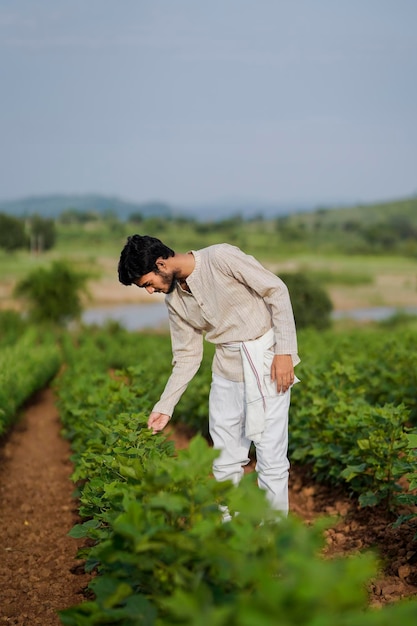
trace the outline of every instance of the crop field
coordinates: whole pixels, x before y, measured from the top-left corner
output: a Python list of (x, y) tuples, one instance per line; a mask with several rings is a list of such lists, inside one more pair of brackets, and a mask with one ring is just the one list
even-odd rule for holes
[[(377, 610), (370, 608), (367, 589), (381, 566), (373, 554), (362, 550), (348, 557), (322, 558), (325, 519), (306, 526), (295, 514), (277, 522), (252, 474), (247, 474), (238, 488), (214, 481), (209, 474), (214, 453), (207, 440), (207, 398), (210, 381), (211, 346), (207, 345), (201, 369), (179, 404), (174, 422), (186, 426), (193, 435), (190, 445), (178, 452), (164, 435), (152, 436), (146, 427), (147, 416), (170, 371), (170, 343), (167, 335), (130, 333), (112, 325), (105, 329), (87, 329), (59, 336), (59, 356), (51, 371), (64, 436), (72, 446), (73, 473), (80, 519), (70, 533), (76, 541), (86, 541), (79, 554), (92, 576), (89, 595), (77, 605), (59, 611), (62, 625), (98, 624), (143, 625), (164, 624), (201, 624), (201, 615), (207, 624), (276, 624), (277, 615), (287, 624), (387, 624), (397, 618), (403, 624), (414, 624), (417, 600), (395, 601)], [(353, 330), (305, 331), (300, 333), (301, 364), (296, 369), (301, 382), (293, 391), (290, 433), (290, 459), (296, 466), (304, 466), (317, 482), (342, 490), (363, 509), (378, 508), (400, 530), (416, 525), (417, 369), (417, 334), (412, 324), (387, 329), (378, 326)], [(237, 515), (227, 524), (222, 523), (218, 505), (226, 503)], [(22, 369), (25, 358), (11, 359), (17, 363), (15, 378), (27, 376)], [(40, 349), (25, 339), (26, 358)], [(410, 589), (417, 581), (413, 567), (408, 573)], [(22, 348), (16, 343), (16, 357)], [(66, 365), (57, 373), (60, 362)]]
[[(288, 624), (380, 623), (397, 613), (405, 624), (417, 608), (412, 602), (398, 603), (377, 612), (364, 613), (366, 579), (375, 574), (376, 563), (368, 553), (342, 560), (324, 560), (316, 555), (320, 540), (320, 526), (308, 529), (292, 517), (277, 524), (251, 474), (236, 488), (211, 480), (210, 465), (214, 454), (205, 440), (211, 352), (208, 348), (202, 367), (177, 409), (176, 419), (196, 433), (188, 449), (176, 453), (163, 436), (151, 436), (145, 425), (154, 398), (163, 387), (169, 364), (169, 344), (164, 336), (139, 336), (126, 344), (121, 335), (93, 337), (91, 333), (78, 344), (76, 353), (69, 344), (66, 360), (72, 364), (56, 382), (65, 435), (73, 442), (75, 468), (73, 479), (79, 486), (80, 514), (86, 520), (72, 530), (73, 537), (84, 537), (94, 544), (83, 552), (88, 568), (100, 572), (92, 583), (95, 600), (63, 612), (64, 624), (98, 623), (104, 619), (116, 624), (157, 623), (199, 624), (202, 614), (210, 624), (276, 623), (277, 615)], [(416, 372), (416, 331), (400, 329), (387, 336), (379, 330), (344, 334), (302, 333), (301, 344), (306, 355), (298, 372), (302, 382), (294, 391), (290, 443), (291, 460), (306, 465), (317, 480), (344, 488), (364, 507), (379, 506), (390, 512), (398, 526), (415, 519), (417, 475), (415, 470), (417, 435)], [(229, 525), (220, 523), (218, 505), (225, 503), (238, 514)], [(144, 614), (143, 622), (135, 621), (137, 613)], [(395, 372), (388, 364), (396, 362)]]
[[(72, 267), (89, 272), (90, 303), (136, 301), (148, 295), (119, 286), (116, 279), (117, 258), (126, 236), (137, 230), (135, 224), (58, 225), (57, 246), (38, 256), (25, 251), (0, 254), (0, 489), (6, 493), (9, 444), (18, 428), (22, 437), (27, 426), (18, 427), (23, 413), (42, 389), (53, 395), (59, 437), (71, 450), (66, 460), (74, 490), (72, 503), (47, 514), (54, 522), (54, 532), (71, 536), (78, 565), (67, 563), (66, 570), (82, 569), (83, 587), (65, 601), (65, 587), (48, 606), (52, 616), (19, 612), (30, 594), (40, 607), (40, 599), (21, 579), (48, 584), (48, 548), (37, 546), (31, 490), (49, 489), (55, 472), (40, 486), (34, 476), (23, 476), (22, 485), (30, 485), (8, 512), (0, 505), (0, 520), (5, 528), (4, 559), (13, 581), (8, 590), (9, 573), (0, 569), (0, 582), (5, 595), (0, 605), (0, 618), (9, 623), (75, 626), (160, 626), (181, 624), (185, 626), (355, 626), (414, 625), (417, 617), (417, 328), (415, 318), (400, 314), (384, 322), (367, 324), (340, 321), (323, 330), (304, 328), (298, 331), (300, 362), (296, 372), (302, 382), (292, 390), (289, 449), (294, 506), (287, 519), (277, 518), (257, 484), (252, 463), (238, 487), (213, 480), (210, 470), (214, 455), (207, 429), (213, 346), (206, 343), (202, 365), (178, 405), (167, 433), (152, 435), (147, 426), (148, 415), (164, 387), (171, 365), (170, 337), (163, 332), (129, 332), (112, 322), (103, 327), (55, 327), (17, 318), (13, 311), (23, 306), (12, 293), (16, 283), (34, 269), (47, 268), (55, 260), (67, 259)], [(326, 238), (298, 246), (299, 227), (294, 217), (294, 244), (262, 220), (219, 230), (213, 225), (149, 222), (155, 233), (180, 252), (226, 239), (253, 254), (275, 272), (302, 272), (326, 288), (337, 310), (375, 306), (415, 307), (417, 300), (417, 263), (414, 255), (372, 251), (349, 254), (330, 247)], [(311, 494), (320, 494), (325, 504), (309, 516), (299, 513)], [(38, 552), (39, 572), (24, 571), (32, 551)], [(349, 550), (333, 549), (343, 532), (352, 537)], [(61, 512), (73, 509), (71, 528), (60, 528)], [(227, 504), (233, 520), (223, 524), (220, 507)], [(22, 528), (31, 533), (27, 544), (12, 544), (23, 536)], [(353, 540), (360, 519), (364, 526), (356, 544)], [(183, 446), (176, 445), (184, 432)]]

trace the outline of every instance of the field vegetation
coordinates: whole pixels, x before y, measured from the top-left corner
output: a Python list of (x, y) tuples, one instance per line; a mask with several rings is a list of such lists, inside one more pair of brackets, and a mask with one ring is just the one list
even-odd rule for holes
[[(369, 608), (369, 582), (384, 566), (375, 553), (357, 553), (346, 558), (322, 559), (326, 519), (309, 526), (292, 516), (278, 522), (252, 472), (246, 474), (239, 488), (212, 480), (210, 470), (214, 454), (207, 433), (207, 403), (213, 347), (206, 344), (202, 366), (178, 405), (172, 423), (185, 426), (195, 435), (188, 449), (178, 452), (164, 434), (153, 436), (146, 426), (147, 417), (170, 372), (171, 352), (168, 333), (129, 333), (114, 323), (102, 328), (67, 324), (77, 318), (88, 300), (80, 298), (85, 285), (90, 289), (92, 302), (138, 300), (142, 292), (118, 286), (116, 272), (118, 257), (127, 235), (137, 232), (158, 236), (179, 252), (223, 241), (238, 245), (285, 278), (298, 306), (301, 301), (299, 332), (300, 365), (296, 369), (302, 383), (294, 388), (290, 435), (290, 458), (319, 483), (342, 490), (361, 508), (375, 508), (397, 527), (417, 528), (417, 325), (416, 318), (401, 313), (401, 307), (417, 304), (417, 199), (400, 203), (317, 212), (283, 218), (244, 220), (239, 216), (216, 222), (199, 222), (181, 217), (133, 215), (127, 222), (110, 215), (69, 213), (53, 221), (54, 243), (48, 248), (36, 245), (0, 247), (0, 436), (17, 421), (20, 408), (35, 391), (53, 381), (64, 434), (71, 444), (80, 519), (71, 536), (87, 540), (80, 553), (93, 577), (87, 601), (60, 612), (62, 623), (71, 626), (118, 625), (122, 626), (197, 625), (238, 626), (275, 626), (278, 618), (290, 626), (385, 626), (396, 620), (405, 626), (415, 624), (416, 600), (398, 602), (377, 611)], [(382, 323), (362, 324), (344, 321), (323, 324), (302, 318), (302, 303), (307, 293), (322, 311), (384, 305), (398, 307), (399, 313)], [(227, 504), (234, 517), (224, 525), (218, 506)], [(409, 582), (417, 587), (417, 572), (409, 567)]]
[[(138, 624), (200, 624), (202, 614), (209, 623), (245, 625), (251, 623), (276, 624), (277, 615), (286, 624), (384, 624), (396, 617), (411, 625), (416, 605), (412, 602), (400, 603), (376, 612), (367, 610), (366, 588), (379, 567), (374, 554), (360, 555), (323, 561), (319, 554), (324, 526), (319, 523), (308, 530), (292, 517), (277, 524), (263, 494), (257, 489), (253, 474), (247, 474), (238, 489), (209, 477), (213, 453), (206, 440), (207, 407), (212, 349), (209, 345), (199, 372), (177, 408), (175, 420), (187, 425), (196, 433), (189, 448), (177, 453), (164, 435), (152, 436), (145, 424), (155, 396), (162, 390), (169, 368), (170, 342), (165, 335), (130, 334), (114, 326), (79, 335), (75, 344), (68, 340), (65, 345), (66, 371), (55, 381), (65, 433), (72, 443), (76, 483), (84, 522), (73, 528), (72, 536), (89, 540), (82, 552), (89, 570), (98, 572), (91, 585), (95, 599), (61, 613), (65, 625), (112, 623), (127, 626)], [(345, 488), (366, 507), (384, 506), (400, 525), (414, 517), (415, 503), (416, 378), (405, 373), (415, 370), (415, 354), (404, 347), (416, 344), (416, 330), (399, 328), (387, 335), (382, 327), (352, 333), (303, 331), (300, 340), (306, 355), (300, 388), (294, 389), (291, 435), (291, 458), (305, 465), (316, 479)], [(220, 504), (238, 513), (229, 525), (221, 522)], [(373, 386), (364, 384), (362, 371), (371, 371)], [(397, 365), (395, 375), (385, 364), (394, 360)], [(383, 360), (374, 360), (379, 348), (383, 353)]]

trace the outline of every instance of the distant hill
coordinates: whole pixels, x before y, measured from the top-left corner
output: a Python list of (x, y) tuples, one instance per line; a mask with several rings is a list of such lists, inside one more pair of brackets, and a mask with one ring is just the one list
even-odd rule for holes
[(0, 201), (0, 211), (16, 217), (23, 217), (37, 214), (44, 217), (55, 218), (68, 209), (75, 209), (82, 212), (90, 211), (105, 214), (111, 212), (117, 215), (120, 219), (125, 220), (133, 213), (138, 212), (147, 217), (151, 215), (165, 217), (172, 216), (174, 209), (170, 206), (162, 202), (154, 201), (143, 203), (136, 203), (123, 200), (119, 198), (93, 194), (68, 195), (56, 194), (57, 195), (34, 196), (8, 201)]
[(55, 218), (68, 209), (73, 209), (83, 212), (96, 212), (102, 214), (111, 212), (117, 215), (121, 220), (126, 220), (132, 213), (140, 213), (145, 217), (153, 216), (166, 217), (183, 216), (193, 218), (199, 221), (216, 221), (238, 215), (245, 219), (261, 216), (267, 219), (282, 215), (287, 215), (302, 211), (312, 211), (317, 204), (313, 203), (269, 203), (253, 201), (229, 200), (183, 207), (175, 206), (158, 200), (143, 202), (133, 202), (114, 197), (97, 194), (56, 194), (52, 195), (31, 196), (12, 200), (0, 201), (0, 212), (19, 217), (23, 217), (37, 214), (44, 217)]
[(246, 220), (260, 216), (266, 219), (291, 217), (296, 220), (304, 220), (308, 223), (318, 215), (323, 223), (339, 222), (349, 220), (372, 223), (389, 219), (396, 215), (406, 216), (414, 222), (417, 218), (417, 196), (401, 199), (365, 204), (353, 203), (349, 204), (336, 202), (332, 205), (320, 205), (320, 203), (265, 203), (253, 201), (232, 200), (210, 204), (202, 204), (191, 207), (179, 207), (158, 200), (139, 203), (124, 200), (120, 198), (95, 194), (57, 194), (30, 197), (0, 202), (0, 212), (19, 217), (24, 217), (36, 214), (46, 217), (55, 218), (68, 209), (74, 209), (81, 212), (95, 212), (100, 214), (113, 213), (121, 220), (125, 220), (134, 213), (139, 213), (146, 217), (174, 217), (183, 216), (202, 221), (217, 221), (239, 215)]
[(313, 213), (295, 215), (290, 219), (302, 221), (306, 227), (319, 220), (322, 226), (335, 227), (353, 228), (355, 224), (370, 226), (383, 223), (399, 226), (401, 221), (404, 223), (404, 227), (411, 225), (417, 228), (417, 196), (412, 197), (369, 204), (359, 204), (348, 207), (329, 208), (325, 207), (321, 208), (317, 207)]

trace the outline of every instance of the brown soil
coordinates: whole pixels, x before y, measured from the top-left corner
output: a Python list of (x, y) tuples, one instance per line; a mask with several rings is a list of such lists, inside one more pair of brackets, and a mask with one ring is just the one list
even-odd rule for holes
[(45, 390), (37, 395), (26, 409), (19, 424), (3, 442), (0, 451), (0, 525), (2, 536), (0, 567), (0, 624), (56, 626), (61, 623), (56, 611), (82, 601), (88, 578), (76, 557), (77, 542), (66, 534), (77, 521), (76, 502), (72, 496), (74, 487), (70, 479), (72, 468), (69, 458), (70, 452), (68, 443), (60, 436), (60, 425), (51, 390)]
[(336, 489), (314, 483), (305, 468), (293, 468), (291, 472), (290, 485), (290, 510), (308, 523), (323, 516), (331, 518), (332, 524), (325, 532), (325, 544), (324, 555), (329, 558), (357, 553), (363, 551), (371, 551), (377, 556), (379, 563), (378, 576), (369, 584), (369, 600), (371, 606), (380, 606), (406, 597), (417, 596), (417, 519), (413, 522), (405, 523), (397, 528), (393, 527), (397, 517), (382, 507), (371, 507), (359, 508), (356, 498), (352, 498), (342, 489)]
[[(2, 531), (2, 557), (0, 561), (0, 624), (56, 626), (60, 624), (57, 610), (82, 602), (89, 579), (76, 555), (80, 543), (66, 534), (77, 521), (76, 503), (72, 496), (73, 486), (70, 480), (72, 469), (69, 445), (60, 435), (60, 424), (51, 389), (37, 394), (25, 411), (19, 424), (3, 442), (0, 448), (0, 520)], [(314, 484), (305, 472), (293, 467), (290, 482), (290, 503), (292, 512), (309, 523), (321, 515), (335, 515), (335, 521), (326, 532), (326, 556), (331, 557), (371, 548), (377, 551), (382, 560), (380, 575), (369, 585), (370, 603), (376, 606), (405, 597), (417, 595), (417, 544), (414, 540), (417, 528), (409, 524), (395, 530), (391, 524), (392, 520), (383, 511), (372, 509), (360, 509), (343, 493)], [(188, 445), (189, 433), (184, 429), (170, 434), (179, 449)]]

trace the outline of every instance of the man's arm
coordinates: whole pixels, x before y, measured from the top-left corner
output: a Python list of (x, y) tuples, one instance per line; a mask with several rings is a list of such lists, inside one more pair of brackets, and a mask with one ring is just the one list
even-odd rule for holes
[[(194, 328), (179, 316), (176, 313), (168, 304), (170, 330), (173, 356), (173, 368), (160, 399), (154, 406), (147, 424), (151, 427), (165, 421), (164, 425), (159, 430), (165, 427), (173, 413), (175, 407), (191, 380), (199, 369), (203, 354), (203, 336), (201, 331)], [(165, 416), (162, 420), (153, 416), (161, 416)]]

